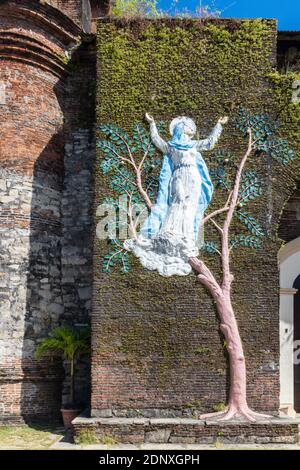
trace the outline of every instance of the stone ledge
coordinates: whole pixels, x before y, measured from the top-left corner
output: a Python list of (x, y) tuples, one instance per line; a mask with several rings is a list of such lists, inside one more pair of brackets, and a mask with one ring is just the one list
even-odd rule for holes
[(280, 418), (274, 418), (261, 420), (255, 423), (251, 423), (242, 419), (226, 422), (193, 419), (175, 418), (155, 418), (151, 419), (143, 418), (88, 418), (85, 414), (76, 418), (73, 422), (74, 436), (75, 442), (79, 441), (80, 433), (87, 429), (93, 432), (101, 444), (109, 436), (119, 443), (127, 444), (148, 443), (174, 443), (195, 444), (221, 442), (225, 443), (276, 444), (280, 443), (297, 444), (299, 440), (299, 429), (300, 419)]

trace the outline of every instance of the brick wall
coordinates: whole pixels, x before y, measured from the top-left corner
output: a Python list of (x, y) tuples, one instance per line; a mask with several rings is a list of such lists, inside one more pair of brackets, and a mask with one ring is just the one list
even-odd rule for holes
[[(174, 277), (167, 279), (143, 269), (135, 258), (130, 256), (130, 272), (124, 276), (116, 269), (110, 274), (101, 273), (103, 260), (108, 251), (107, 243), (96, 239), (94, 247), (94, 282), (92, 328), (93, 355), (92, 360), (92, 416), (188, 416), (201, 411), (211, 411), (215, 404), (226, 401), (228, 389), (228, 366), (215, 310), (209, 295), (193, 276), (184, 278)], [(265, 76), (274, 68), (276, 56), (276, 27), (273, 21), (242, 22), (231, 20), (205, 22), (160, 20), (156, 22), (98, 22), (98, 72), (97, 119), (99, 123), (113, 123), (129, 132), (134, 124), (143, 120), (145, 111), (153, 113), (157, 119), (169, 121), (177, 115), (188, 114), (195, 118), (204, 137), (220, 115), (233, 113), (241, 104), (253, 111), (272, 110), (274, 106), (272, 90)], [(250, 406), (276, 412), (279, 404), (279, 325), (277, 252), (280, 246), (274, 233), (273, 239), (266, 239), (261, 250), (241, 250), (235, 253), (232, 261), (235, 278), (233, 297), (234, 305), (245, 349), (248, 372), (248, 395)], [(268, 188), (266, 195), (251, 206), (251, 212), (258, 218), (266, 231), (272, 231), (278, 222), (283, 205), (293, 183), (292, 170), (281, 171), (276, 180), (276, 188), (271, 191), (269, 172), (274, 171), (271, 164), (258, 166), (255, 160), (248, 167), (258, 171)], [(229, 123), (218, 146), (238, 156), (245, 146)], [(114, 195), (108, 184), (108, 177), (97, 171), (95, 184), (96, 192), (95, 208), (105, 197)], [(218, 259), (203, 255), (211, 267), (218, 272)]]
[(55, 6), (72, 19), (79, 24), (81, 23), (82, 7), (82, 0), (57, 0), (55, 1), (56, 5)]

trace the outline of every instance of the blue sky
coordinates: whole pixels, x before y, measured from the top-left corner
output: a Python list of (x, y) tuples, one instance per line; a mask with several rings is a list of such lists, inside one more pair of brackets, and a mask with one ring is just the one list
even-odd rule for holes
[[(202, 4), (214, 4), (215, 9), (222, 10), (221, 17), (252, 18), (256, 17), (277, 18), (279, 22), (279, 30), (300, 30), (300, 0), (216, 0), (211, 2), (208, 0), (202, 0)], [(178, 8), (182, 8), (186, 7), (191, 10), (195, 10), (200, 3), (200, 0), (178, 0), (177, 5)], [(169, 10), (172, 0), (158, 0), (159, 8)]]

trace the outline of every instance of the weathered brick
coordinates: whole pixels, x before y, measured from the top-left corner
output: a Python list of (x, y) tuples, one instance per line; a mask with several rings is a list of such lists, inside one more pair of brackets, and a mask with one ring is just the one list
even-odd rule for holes
[[(64, 146), (71, 131), (75, 133), (77, 128), (68, 126), (68, 117), (80, 106), (84, 108), (83, 100), (69, 83), (67, 64), (69, 52), (79, 40), (80, 28), (58, 10), (51, 8), (44, 2), (25, 1), (21, 2), (10, 1), (1, 6), (0, 26), (1, 48), (1, 82), (5, 83), (5, 102), (0, 105), (2, 117), (0, 127), (0, 193), (1, 207), (0, 216), (1, 278), (0, 302), (1, 308), (1, 345), (0, 350), (1, 408), (4, 421), (20, 418), (28, 419), (59, 416), (61, 402), (63, 377), (61, 362), (47, 358), (41, 362), (36, 361), (34, 354), (37, 344), (54, 327), (64, 322), (63, 292), (61, 283), (62, 265), (61, 252), (64, 244), (62, 208), (63, 193), (72, 205), (72, 185), (77, 188), (79, 181), (67, 181), (63, 187), (64, 165)], [(72, 323), (82, 322), (82, 317), (77, 314), (86, 306), (80, 305), (73, 313)], [(76, 86), (86, 88), (84, 71), (77, 75)], [(73, 13), (69, 16), (74, 16), (81, 2), (64, 2)], [(74, 102), (73, 110), (66, 111), (66, 98), (69, 92), (77, 95), (70, 99), (70, 107)], [(82, 238), (76, 238), (77, 258), (81, 260)], [(86, 149), (86, 135), (90, 135), (90, 126), (83, 134), (81, 146)], [(88, 395), (87, 382), (80, 371), (79, 379)], [(65, 381), (67, 390), (64, 394), (64, 400), (68, 399), (68, 380)], [(67, 243), (72, 251), (72, 238), (69, 234)], [(75, 289), (87, 286), (86, 282), (78, 284)], [(71, 217), (78, 219), (78, 212), (74, 211)], [(80, 264), (88, 263), (85, 255)], [(80, 203), (75, 208), (80, 211)], [(86, 166), (91, 165), (91, 158)]]

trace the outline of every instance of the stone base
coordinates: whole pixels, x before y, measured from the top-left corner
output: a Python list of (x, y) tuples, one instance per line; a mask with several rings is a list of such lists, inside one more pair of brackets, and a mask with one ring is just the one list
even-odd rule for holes
[(17, 415), (13, 414), (11, 415), (0, 415), (0, 427), (11, 426), (21, 426), (25, 424), (24, 418), (20, 415)]
[(176, 418), (172, 419), (120, 418), (90, 418), (82, 415), (73, 420), (74, 436), (75, 442), (80, 442), (80, 435), (88, 430), (101, 442), (106, 442), (107, 438), (111, 438), (117, 443), (131, 444), (150, 443), (189, 444), (234, 443), (275, 444), (284, 443), (294, 444), (299, 442), (299, 419), (276, 418), (250, 423), (242, 419), (226, 422), (205, 420)]

